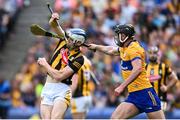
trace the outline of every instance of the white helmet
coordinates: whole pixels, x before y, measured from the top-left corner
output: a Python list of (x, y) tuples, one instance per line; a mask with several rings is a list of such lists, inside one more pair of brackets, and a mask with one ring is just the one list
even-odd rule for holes
[(73, 28), (66, 31), (66, 36), (71, 38), (73, 41), (73, 43), (81, 42), (82, 45), (85, 41), (86, 39), (86, 34), (84, 30), (79, 28)]

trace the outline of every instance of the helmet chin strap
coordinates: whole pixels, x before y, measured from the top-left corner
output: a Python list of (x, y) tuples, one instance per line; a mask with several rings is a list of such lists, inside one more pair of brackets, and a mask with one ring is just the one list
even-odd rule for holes
[(120, 36), (119, 39), (121, 43), (123, 43), (130, 37), (127, 36), (123, 41), (121, 38), (121, 34), (118, 35)]
[(116, 35), (115, 36), (115, 41), (116, 45), (120, 46), (118, 47), (123, 47), (124, 44), (129, 37), (130, 36), (126, 36), (126, 37), (123, 41), (121, 38), (121, 33), (120, 33)]

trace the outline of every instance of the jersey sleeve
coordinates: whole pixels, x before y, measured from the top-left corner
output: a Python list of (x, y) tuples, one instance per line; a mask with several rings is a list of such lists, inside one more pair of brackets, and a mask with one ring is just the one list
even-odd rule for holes
[(144, 52), (142, 49), (138, 49), (138, 47), (131, 47), (129, 48), (128, 49), (128, 55), (130, 60), (132, 61), (138, 59), (142, 59), (142, 54), (143, 56)]
[(81, 56), (77, 58), (71, 61), (72, 60), (68, 60), (68, 65), (74, 72), (75, 73), (81, 68), (84, 63), (84, 59), (83, 56)]

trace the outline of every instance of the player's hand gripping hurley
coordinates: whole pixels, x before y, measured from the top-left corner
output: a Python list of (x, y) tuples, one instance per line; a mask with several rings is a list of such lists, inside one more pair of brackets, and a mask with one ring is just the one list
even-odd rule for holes
[[(53, 14), (53, 11), (49, 3), (47, 3), (47, 6), (51, 14)], [(63, 31), (60, 25), (59, 24), (59, 23), (56, 19), (56, 23), (58, 27), (59, 27), (61, 31)], [(86, 47), (87, 47), (91, 46), (85, 43), (81, 44)], [(56, 37), (54, 36), (53, 36), (51, 37)], [(65, 34), (64, 35), (65, 37)], [(58, 38), (58, 37), (57, 36), (57, 38)]]

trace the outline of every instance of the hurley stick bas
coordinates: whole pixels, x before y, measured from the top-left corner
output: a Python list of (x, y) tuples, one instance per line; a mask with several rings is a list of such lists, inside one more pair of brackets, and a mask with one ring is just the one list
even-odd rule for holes
[[(37, 24), (33, 24), (30, 26), (30, 30), (32, 34), (40, 36), (52, 37), (57, 38), (63, 38), (64, 36), (63, 35), (61, 36), (57, 35), (56, 33), (50, 32), (41, 27), (41, 26)], [(87, 47), (91, 46), (85, 43), (81, 44), (86, 47)], [(51, 12), (52, 10), (48, 4), (49, 7), (48, 7)], [(96, 51), (94, 50), (93, 50), (94, 52)]]
[[(34, 35), (39, 35), (39, 36), (54, 37), (54, 38), (61, 38), (61, 36), (59, 36), (56, 34), (55, 33), (49, 32), (46, 30), (45, 29), (38, 25), (37, 24), (33, 24), (30, 26), (30, 31), (32, 32), (32, 34), (34, 34)], [(62, 37), (63, 37), (63, 36)]]
[[(40, 36), (52, 37), (57, 38), (63, 38), (63, 36), (60, 36), (55, 33), (51, 32), (49, 32), (40, 26), (36, 24), (32, 24), (30, 27), (30, 30), (32, 34)], [(83, 46), (88, 47), (89, 47), (89, 45), (84, 43)]]

